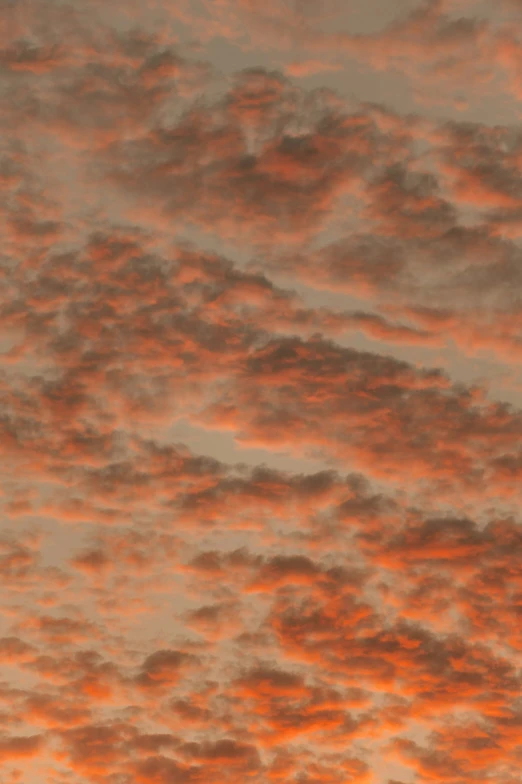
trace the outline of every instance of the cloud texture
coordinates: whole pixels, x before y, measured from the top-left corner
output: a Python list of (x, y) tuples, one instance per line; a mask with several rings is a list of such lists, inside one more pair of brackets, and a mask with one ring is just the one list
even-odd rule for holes
[(2, 6), (0, 180), (3, 235), (0, 274), (0, 589), (0, 762), (6, 784), (411, 784), (513, 784), (520, 779), (522, 719), (519, 622), (522, 605), (520, 490), (522, 474), (522, 173), (522, 5), (510, 0), (486, 7), (477, 0), (404, 0), (398, 4), (243, 0), (120, 3), (8, 0)]

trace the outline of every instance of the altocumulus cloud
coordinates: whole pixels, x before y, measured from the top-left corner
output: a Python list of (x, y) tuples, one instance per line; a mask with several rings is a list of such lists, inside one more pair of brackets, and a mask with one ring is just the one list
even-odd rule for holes
[[(234, 0), (221, 2), (49, 3), (26, 0), (3, 7), (1, 180), (3, 236), (0, 283), (1, 626), (0, 755), (6, 782), (109, 784), (211, 783), (382, 784), (516, 782), (520, 771), (520, 675), (522, 407), (520, 370), (522, 139), (520, 128), (521, 3), (508, 0), (486, 10), (474, 0), (410, 0), (391, 10), (384, 0), (361, 4)], [(490, 388), (492, 367), (503, 381)]]

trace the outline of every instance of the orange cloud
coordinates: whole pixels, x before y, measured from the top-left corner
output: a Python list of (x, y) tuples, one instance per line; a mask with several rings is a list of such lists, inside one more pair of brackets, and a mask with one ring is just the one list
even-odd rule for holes
[(504, 401), (470, 377), (483, 362), (517, 383), (521, 352), (519, 223), (521, 142), (517, 126), (521, 37), (513, 1), (483, 10), (473, 1), (428, 0), (401, 14), (382, 0), (357, 9), (339, 3), (227, 0), (217, 3), (90, 3), (88, 9), (24, 2), (6, 5), (0, 25), (7, 44), (0, 56), (5, 85), (2, 112), (3, 255), (0, 272), (0, 579), (2, 590), (0, 749), (5, 782), (80, 779), (97, 784), (137, 782), (339, 784), (407, 780), (515, 784), (520, 771), (520, 548), (521, 406)]

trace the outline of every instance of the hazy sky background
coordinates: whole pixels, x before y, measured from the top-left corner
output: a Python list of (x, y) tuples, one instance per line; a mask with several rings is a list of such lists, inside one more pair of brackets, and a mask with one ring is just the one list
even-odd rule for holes
[(0, 11), (1, 212), (0, 381), (0, 582), (0, 784), (516, 784), (521, 770), (522, 534), (520, 515), (522, 464), (522, 1), (370, 0), (158, 0), (42, 2), (3, 0)]

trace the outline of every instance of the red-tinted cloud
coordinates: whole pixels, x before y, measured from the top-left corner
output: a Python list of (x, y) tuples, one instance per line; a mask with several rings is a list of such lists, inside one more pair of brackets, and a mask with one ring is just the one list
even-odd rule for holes
[[(514, 784), (520, 771), (520, 496), (522, 412), (516, 398), (520, 355), (520, 219), (522, 146), (517, 124), (522, 39), (516, 1), (492, 6), (436, 0), (392, 8), (382, 0), (358, 4), (236, 0), (219, 2), (51, 4), (47, 9), (25, 0), (3, 5), (1, 184), (4, 233), (0, 274), (0, 552), (1, 612), (0, 753), (5, 781), (88, 781), (94, 784), (173, 783), (397, 784), (411, 780)], [(474, 381), (486, 366), (498, 368), (507, 386)], [(507, 388), (512, 403), (496, 398)]]

